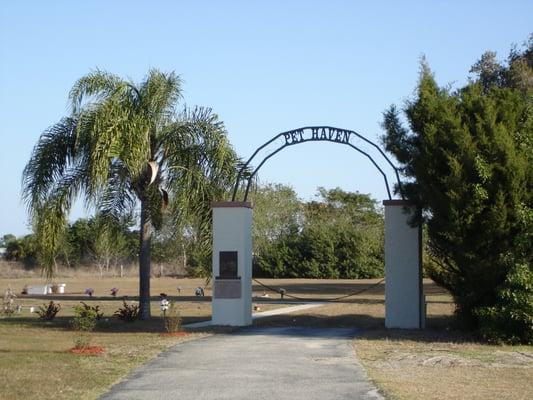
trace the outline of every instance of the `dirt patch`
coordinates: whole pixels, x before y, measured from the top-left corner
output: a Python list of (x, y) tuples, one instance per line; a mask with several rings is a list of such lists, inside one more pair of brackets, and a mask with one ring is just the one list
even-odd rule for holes
[(447, 352), (414, 353), (398, 351), (393, 351), (386, 355), (384, 359), (374, 363), (374, 367), (393, 369), (398, 369), (414, 367), (443, 368), (451, 368), (459, 366), (493, 367), (504, 368), (514, 367), (533, 368), (533, 353), (528, 354), (514, 351), (498, 351), (488, 354), (481, 354), (469, 356)]
[(88, 355), (97, 355), (101, 354), (105, 352), (104, 348), (100, 346), (85, 346), (87, 347), (73, 348), (69, 349), (68, 352), (73, 354)]
[(187, 336), (191, 333), (183, 331), (178, 331), (180, 332), (166, 332), (160, 333), (160, 336), (163, 337), (180, 337)]

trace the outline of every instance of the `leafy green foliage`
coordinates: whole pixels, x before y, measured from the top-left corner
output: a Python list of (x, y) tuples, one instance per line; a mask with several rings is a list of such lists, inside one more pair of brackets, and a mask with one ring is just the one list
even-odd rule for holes
[(82, 306), (74, 306), (74, 312), (75, 316), (73, 319), (71, 324), (74, 330), (83, 331), (92, 331), (96, 326), (98, 315), (97, 311), (91, 308), (88, 308), (86, 304)]
[(393, 106), (384, 113), (383, 127), (386, 131), (383, 141), (388, 151), (394, 154), (401, 164), (402, 172), (408, 179), (403, 188), (407, 198), (419, 209), (427, 224), (428, 246), (433, 262), (427, 272), (437, 282), (450, 290), (456, 301), (458, 315), (474, 328), (479, 324), (477, 310), (493, 307), (503, 298), (498, 289), (511, 275), (512, 265), (524, 264), (531, 268), (533, 256), (532, 237), (533, 205), (533, 118), (531, 98), (531, 79), (528, 87), (523, 87), (524, 81), (515, 76), (517, 63), (527, 70), (527, 76), (533, 76), (533, 39), (524, 54), (512, 53), (508, 66), (497, 64), (492, 54), (487, 54), (471, 70), (479, 76), (464, 87), (454, 92), (438, 86), (427, 64), (423, 63), (415, 98), (407, 102), (403, 111), (409, 125), (409, 130), (402, 125), (399, 110)]
[(39, 317), (40, 318), (46, 320), (53, 320), (61, 309), (61, 305), (58, 303), (53, 302), (55, 301), (51, 301), (47, 304), (49, 305), (44, 304), (37, 309), (37, 313)]
[(3, 235), (0, 245), (0, 247), (5, 247), (5, 251), (4, 258), (8, 261), (21, 261), (31, 266), (34, 263), (37, 256), (35, 239), (32, 234), (18, 238), (11, 234)]
[(101, 320), (103, 317), (104, 313), (100, 310), (100, 306), (98, 305), (91, 306), (84, 302), (79, 302), (82, 304), (80, 305), (75, 307), (75, 311), (82, 317), (83, 317), (87, 316), (92, 318), (93, 317), (97, 320)]
[(129, 322), (133, 322), (139, 319), (140, 306), (136, 304), (130, 304), (123, 300), (123, 306), (118, 309), (114, 314), (116, 316), (121, 320)]
[(304, 203), (299, 200), (292, 189), (278, 185), (260, 188), (253, 194), (254, 208), (254, 259), (256, 274), (277, 277), (338, 278), (366, 278), (383, 276), (383, 217), (374, 200), (367, 195), (346, 192), (340, 189), (327, 190), (319, 188), (318, 201)]
[(194, 226), (199, 237), (207, 244), (209, 238), (210, 206), (212, 199), (221, 199), (233, 180), (238, 159), (227, 139), (224, 125), (210, 109), (198, 108), (177, 112), (178, 102), (181, 98), (181, 80), (177, 74), (151, 70), (140, 84), (124, 80), (113, 74), (97, 70), (79, 79), (74, 85), (69, 96), (72, 113), (44, 132), (41, 136), (23, 173), (23, 197), (28, 206), (33, 224), (40, 260), (48, 275), (53, 274), (57, 259), (66, 240), (66, 218), (76, 198), (83, 195), (87, 207), (95, 207), (103, 222), (101, 234), (96, 240), (94, 249), (98, 259), (103, 255), (105, 265), (109, 255), (112, 221), (119, 221), (140, 205), (139, 237), (141, 246), (139, 254), (141, 315), (143, 319), (149, 318), (151, 233), (162, 228), (164, 217), (168, 216), (178, 231), (184, 226)]
[(521, 343), (533, 344), (533, 273), (528, 265), (524, 264), (516, 264), (510, 270), (503, 284), (498, 288), (496, 301), (494, 306), (477, 308), (475, 312), (479, 319), (480, 333), (488, 340), (498, 343), (505, 342), (514, 344)]
[(98, 306), (92, 308), (82, 301), (81, 305), (74, 307), (74, 317), (71, 321), (72, 328), (78, 333), (74, 340), (75, 348), (84, 348), (89, 346), (90, 342), (90, 333), (95, 329), (97, 322), (103, 315), (98, 311)]

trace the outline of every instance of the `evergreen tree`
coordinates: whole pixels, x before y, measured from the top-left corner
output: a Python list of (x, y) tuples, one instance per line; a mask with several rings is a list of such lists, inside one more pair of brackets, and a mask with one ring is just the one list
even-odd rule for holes
[(420, 211), (427, 224), (429, 238), (428, 245), (437, 266), (428, 271), (431, 277), (450, 291), (455, 298), (458, 314), (473, 326), (478, 326), (479, 310), (496, 305), (500, 288), (516, 264), (526, 264), (530, 269), (532, 260), (533, 190), (532, 158), (533, 120), (530, 79), (528, 88), (521, 79), (516, 86), (514, 66), (527, 67), (531, 77), (531, 41), (529, 48), (522, 53), (512, 55), (509, 66), (497, 65), (493, 53), (488, 53), (471, 69), (477, 76), (464, 87), (456, 91), (439, 87), (426, 63), (422, 63), (420, 78), (414, 99), (408, 101), (403, 111), (410, 129), (401, 124), (399, 111), (394, 105), (384, 113), (383, 126), (386, 132), (383, 141), (387, 150), (395, 155), (401, 165), (403, 173), (408, 179), (404, 187), (405, 195)]

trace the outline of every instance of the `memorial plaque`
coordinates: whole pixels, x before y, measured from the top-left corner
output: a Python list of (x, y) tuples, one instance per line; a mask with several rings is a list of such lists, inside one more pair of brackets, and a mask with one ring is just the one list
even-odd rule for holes
[(234, 279), (238, 278), (238, 255), (237, 251), (220, 251), (219, 254), (219, 279)]
[(237, 299), (241, 298), (241, 279), (216, 279), (214, 283), (214, 297), (218, 299)]

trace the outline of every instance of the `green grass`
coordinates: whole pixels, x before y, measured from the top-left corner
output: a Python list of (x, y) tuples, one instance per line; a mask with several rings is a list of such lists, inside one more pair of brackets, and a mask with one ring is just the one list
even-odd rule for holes
[[(76, 333), (71, 330), (69, 324), (72, 314), (72, 308), (78, 301), (62, 301), (63, 307), (56, 319), (49, 321), (40, 320), (35, 314), (29, 314), (26, 306), (21, 315), (0, 319), (0, 399), (37, 399), (43, 398), (66, 399), (95, 399), (103, 393), (113, 384), (129, 373), (133, 368), (154, 357), (163, 350), (180, 341), (193, 339), (206, 333), (192, 333), (185, 337), (161, 337), (159, 333), (163, 331), (163, 320), (158, 316), (149, 321), (123, 322), (111, 316), (113, 310), (121, 304), (116, 301), (89, 301), (93, 304), (100, 304), (106, 315), (91, 335), (91, 344), (105, 347), (105, 353), (101, 355), (77, 355), (66, 352), (74, 346)], [(210, 304), (185, 302), (179, 306), (185, 323), (199, 319), (209, 318)], [(154, 315), (158, 315), (158, 305), (156, 301), (152, 306)], [(31, 299), (26, 299), (22, 302), (36, 303)]]

